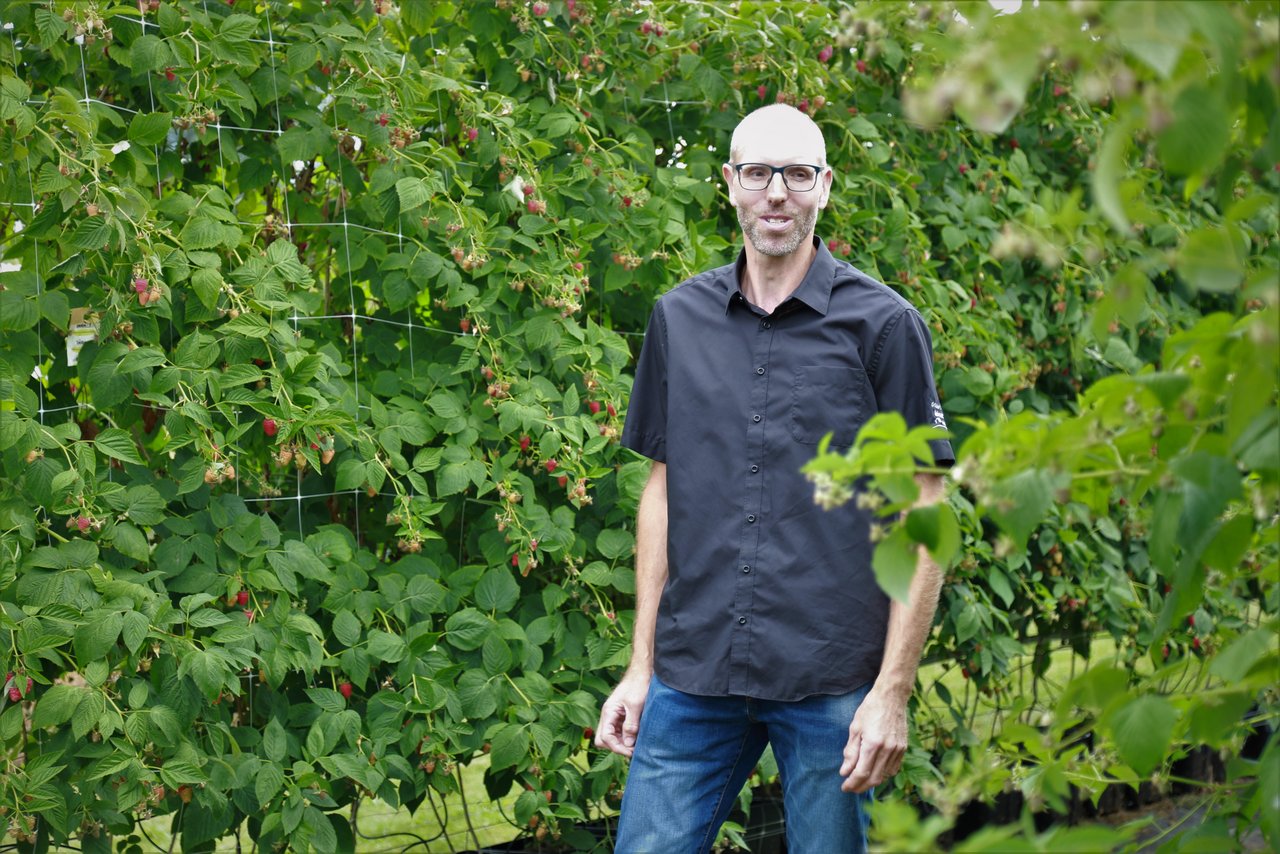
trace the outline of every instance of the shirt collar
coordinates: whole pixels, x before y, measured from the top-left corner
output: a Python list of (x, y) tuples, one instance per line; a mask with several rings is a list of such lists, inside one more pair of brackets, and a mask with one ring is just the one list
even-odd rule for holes
[[(799, 300), (824, 317), (827, 313), (836, 272), (837, 263), (823, 241), (814, 234), (813, 243), (816, 249), (816, 253), (802, 282), (787, 300)], [(740, 297), (739, 284), (746, 259), (745, 249), (742, 249), (734, 264), (729, 268), (730, 276), (723, 282), (726, 302), (726, 312), (735, 298)]]

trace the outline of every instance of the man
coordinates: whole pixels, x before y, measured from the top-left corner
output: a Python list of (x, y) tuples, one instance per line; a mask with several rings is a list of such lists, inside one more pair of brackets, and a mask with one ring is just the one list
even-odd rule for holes
[[(799, 472), (825, 434), (834, 431), (833, 446), (850, 445), (859, 426), (879, 410), (899, 410), (910, 424), (938, 423), (929, 334), (919, 314), (894, 292), (833, 257), (813, 233), (818, 213), (827, 204), (833, 179), (820, 130), (807, 116), (788, 106), (772, 105), (748, 115), (735, 130), (723, 176), (746, 241), (737, 263), (693, 277), (658, 300), (646, 333), (622, 442), (654, 462), (639, 505), (636, 566), (637, 602), (631, 665), (602, 709), (596, 744), (632, 759), (615, 850), (625, 853), (706, 852), (767, 743), (771, 743), (781, 771), (789, 851), (796, 853), (863, 851), (870, 789), (897, 773), (907, 744), (907, 702), (936, 605), (941, 574), (922, 552), (907, 606), (887, 600), (871, 574), (870, 516), (854, 502), (828, 512), (814, 505), (812, 487)], [(942, 491), (938, 475), (917, 475), (922, 502), (936, 501)], [(953, 461), (948, 441), (931, 443), (938, 466)]]

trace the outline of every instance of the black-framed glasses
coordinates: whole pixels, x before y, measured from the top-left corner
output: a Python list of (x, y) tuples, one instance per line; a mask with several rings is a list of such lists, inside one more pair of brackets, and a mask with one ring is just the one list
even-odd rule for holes
[(825, 167), (807, 164), (793, 164), (777, 167), (761, 163), (740, 163), (732, 165), (736, 173), (738, 181), (743, 190), (758, 191), (766, 189), (770, 184), (775, 174), (781, 173), (787, 190), (798, 192), (808, 192), (816, 186), (818, 177)]

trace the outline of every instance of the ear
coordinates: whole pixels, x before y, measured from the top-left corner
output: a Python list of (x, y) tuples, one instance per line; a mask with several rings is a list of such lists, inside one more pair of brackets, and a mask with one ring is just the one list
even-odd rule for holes
[(825, 209), (829, 200), (830, 194), (830, 189), (833, 183), (833, 172), (831, 168), (827, 166), (820, 180), (822, 186), (820, 198), (818, 204), (818, 209)]
[(722, 165), (722, 176), (726, 185), (730, 203), (736, 207), (736, 200), (734, 175), (734, 171), (731, 165), (727, 162)]

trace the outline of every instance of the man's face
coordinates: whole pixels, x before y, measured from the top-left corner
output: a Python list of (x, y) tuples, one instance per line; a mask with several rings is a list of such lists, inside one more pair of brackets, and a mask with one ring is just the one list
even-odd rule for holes
[[(832, 172), (824, 166), (814, 187), (807, 191), (788, 190), (781, 173), (774, 173), (766, 188), (758, 190), (744, 190), (732, 165), (725, 164), (723, 174), (745, 238), (760, 255), (779, 257), (790, 255), (811, 241), (819, 210), (826, 206), (832, 179)], [(759, 163), (780, 167), (796, 164), (823, 165), (822, 153), (811, 134), (785, 121), (779, 126), (769, 127), (759, 123), (741, 136), (738, 150), (734, 155), (734, 163)]]

